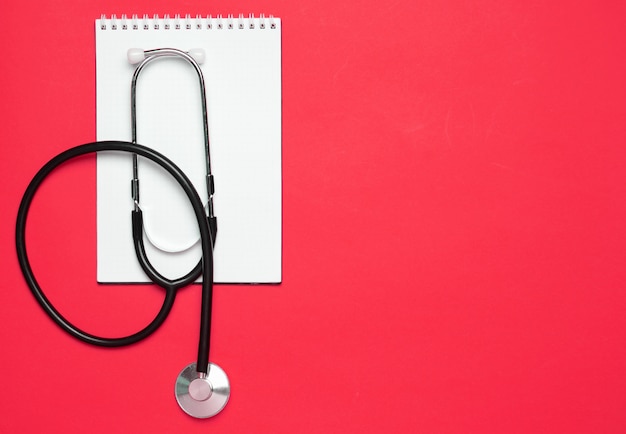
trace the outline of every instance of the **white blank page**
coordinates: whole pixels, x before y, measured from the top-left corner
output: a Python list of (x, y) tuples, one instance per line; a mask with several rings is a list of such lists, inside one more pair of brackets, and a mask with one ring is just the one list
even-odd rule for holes
[[(186, 51), (193, 48), (204, 48), (207, 60), (201, 65), (206, 85), (212, 173), (215, 180), (214, 206), (218, 229), (214, 253), (215, 281), (219, 283), (277, 283), (281, 281), (281, 201), (281, 22), (278, 18), (180, 19), (181, 29), (175, 29), (176, 20), (136, 19), (137, 29), (133, 29), (133, 20), (107, 19), (96, 20), (97, 140), (131, 140), (130, 85), (135, 67), (127, 61), (128, 48), (176, 48)], [(137, 142), (155, 149), (173, 160), (191, 179), (204, 203), (207, 199), (201, 103), (197, 75), (191, 66), (182, 59), (164, 58), (147, 65), (140, 75), (137, 88)], [(144, 219), (144, 239), (149, 258), (159, 272), (169, 278), (179, 277), (191, 270), (200, 259), (199, 230), (188, 199), (173, 178), (153, 163), (139, 157), (140, 203)], [(104, 152), (97, 155), (97, 278), (99, 282), (149, 282), (136, 259), (132, 237), (131, 214), (133, 204), (131, 196), (132, 158), (129, 154)]]

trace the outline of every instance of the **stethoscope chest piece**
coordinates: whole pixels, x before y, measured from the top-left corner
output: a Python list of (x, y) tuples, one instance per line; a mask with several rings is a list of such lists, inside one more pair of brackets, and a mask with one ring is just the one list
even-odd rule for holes
[(228, 401), (230, 394), (230, 384), (226, 373), (217, 364), (209, 363), (206, 375), (196, 371), (196, 363), (191, 363), (183, 369), (177, 378), (175, 389), (175, 393), (176, 399), (181, 409), (189, 415), (196, 418), (208, 418), (214, 416), (222, 410)]

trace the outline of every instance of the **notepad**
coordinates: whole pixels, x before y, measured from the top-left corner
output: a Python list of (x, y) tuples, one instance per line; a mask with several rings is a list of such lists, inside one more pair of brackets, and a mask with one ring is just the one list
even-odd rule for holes
[[(201, 66), (206, 85), (211, 164), (215, 182), (214, 207), (218, 228), (214, 252), (214, 277), (216, 283), (279, 283), (282, 278), (281, 70), (281, 22), (279, 18), (261, 16), (227, 17), (112, 16), (96, 20), (97, 140), (131, 140), (130, 84), (135, 67), (127, 61), (128, 49), (176, 48), (185, 51), (196, 48), (204, 49), (207, 58)], [(191, 179), (203, 202), (207, 202), (202, 115), (198, 79), (192, 67), (178, 58), (158, 59), (144, 69), (137, 84), (137, 142), (161, 152), (175, 162)], [(140, 201), (145, 227), (144, 239), (149, 258), (159, 272), (170, 279), (185, 275), (197, 264), (201, 256), (197, 223), (187, 198), (174, 179), (153, 163), (139, 157)], [(149, 282), (136, 259), (132, 236), (131, 213), (134, 204), (131, 196), (132, 156), (122, 153), (104, 152), (97, 155), (97, 281), (102, 282)]]

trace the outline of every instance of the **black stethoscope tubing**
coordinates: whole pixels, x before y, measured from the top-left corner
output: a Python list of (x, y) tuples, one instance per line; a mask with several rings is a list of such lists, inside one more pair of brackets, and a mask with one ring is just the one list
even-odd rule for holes
[(26, 224), (31, 203), (40, 185), (49, 174), (64, 162), (82, 155), (103, 151), (119, 151), (139, 155), (155, 162), (169, 173), (179, 184), (189, 199), (199, 226), (202, 251), (202, 258), (199, 264), (202, 274), (202, 294), (200, 331), (197, 362), (197, 372), (206, 374), (208, 369), (213, 291), (213, 244), (212, 235), (203, 204), (193, 185), (184, 172), (165, 156), (150, 148), (140, 145), (122, 141), (103, 141), (84, 144), (69, 149), (59, 154), (43, 166), (32, 179), (25, 192), (19, 207), (16, 225), (16, 246), (19, 264), (28, 285), (37, 301), (54, 322), (66, 332), (84, 342), (94, 345), (106, 347), (115, 347), (133, 344), (149, 336), (164, 322), (174, 303), (177, 290), (188, 283), (192, 274), (198, 272), (198, 267), (180, 279), (170, 280), (162, 276), (150, 265), (143, 247), (141, 222), (141, 211), (133, 211), (133, 221), (138, 220), (133, 229), (135, 242), (138, 258), (143, 254), (144, 260), (139, 259), (143, 269), (155, 283), (165, 289), (166, 294), (162, 307), (155, 317), (145, 328), (131, 335), (117, 338), (101, 337), (84, 331), (70, 322), (56, 309), (45, 295), (35, 276), (29, 261), (25, 238)]

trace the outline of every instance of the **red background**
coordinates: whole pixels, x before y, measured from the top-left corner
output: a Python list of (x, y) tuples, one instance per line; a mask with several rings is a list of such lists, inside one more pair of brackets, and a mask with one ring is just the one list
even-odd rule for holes
[[(274, 433), (363, 432), (514, 432), (626, 432), (625, 201), (626, 4), (620, 1), (563, 2), (480, 0), (361, 2), (300, 1), (237, 2), (232, 5), (194, 1), (27, 2), (10, 0), (0, 6), (2, 45), (2, 88), (0, 253), (3, 276), (0, 304), (1, 432), (260, 432)], [(95, 86), (94, 21), (100, 14), (145, 13), (270, 13), (283, 18), (284, 277), (280, 286), (217, 286), (211, 359), (224, 368), (232, 380), (232, 400), (218, 417), (200, 422), (181, 413), (173, 398), (174, 379), (183, 366), (195, 359), (200, 287), (182, 290), (170, 318), (154, 336), (132, 347), (112, 350), (86, 346), (65, 334), (38, 308), (20, 273), (14, 249), (14, 223), (20, 198), (33, 174), (57, 152), (95, 139)], [(163, 294), (152, 286), (100, 286), (95, 283), (95, 161), (92, 156), (73, 161), (52, 176), (34, 202), (28, 228), (29, 248), (37, 275), (50, 297), (70, 319), (90, 331), (120, 335), (137, 329), (155, 314)]]

